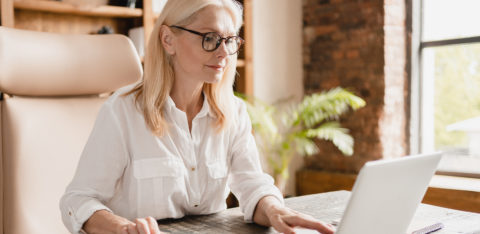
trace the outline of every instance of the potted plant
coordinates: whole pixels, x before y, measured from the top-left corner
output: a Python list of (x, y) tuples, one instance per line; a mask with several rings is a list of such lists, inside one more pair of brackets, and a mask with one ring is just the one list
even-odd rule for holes
[(312, 155), (318, 152), (318, 148), (314, 140), (318, 139), (330, 141), (345, 155), (349, 156), (353, 154), (353, 145), (354, 141), (349, 133), (348, 129), (342, 127), (338, 121), (339, 116), (351, 109), (355, 110), (365, 106), (365, 101), (352, 93), (342, 88), (335, 88), (328, 91), (313, 94), (305, 96), (302, 101), (298, 102), (288, 101), (283, 101), (273, 104), (268, 104), (257, 99), (239, 94), (236, 94), (245, 100), (247, 105), (247, 110), (251, 119), (257, 146), (260, 152), (265, 158), (268, 165), (272, 171), (276, 186), (283, 192), (286, 184), (286, 181), (289, 176), (288, 167), (292, 159), (295, 154), (306, 156)]

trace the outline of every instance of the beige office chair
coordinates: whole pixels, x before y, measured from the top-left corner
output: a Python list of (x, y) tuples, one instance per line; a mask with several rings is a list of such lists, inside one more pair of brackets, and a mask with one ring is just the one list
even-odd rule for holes
[(131, 42), (126, 37), (119, 35), (67, 35), (29, 31), (0, 27), (0, 92), (3, 93), (0, 103), (0, 157), (0, 209), (0, 233), (11, 234), (36, 234), (69, 233), (62, 223), (59, 207), (59, 200), (75, 171), (77, 162), (93, 126), (98, 110), (109, 94), (120, 87), (137, 81), (143, 75), (140, 61)]

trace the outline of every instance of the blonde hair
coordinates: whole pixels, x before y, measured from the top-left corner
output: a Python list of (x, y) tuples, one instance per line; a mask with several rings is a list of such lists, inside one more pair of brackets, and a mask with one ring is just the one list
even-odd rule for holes
[[(230, 12), (237, 34), (242, 24), (242, 7), (236, 0), (169, 0), (159, 16), (151, 33), (145, 53), (144, 68), (144, 75), (142, 81), (129, 92), (124, 95), (135, 93), (135, 102), (137, 106), (142, 112), (147, 125), (155, 135), (162, 136), (168, 132), (168, 124), (162, 111), (172, 88), (175, 78), (171, 57), (164, 49), (161, 42), (161, 26), (165, 25), (169, 26), (174, 25), (184, 26), (193, 21), (198, 11), (208, 6), (217, 6), (225, 9)], [(213, 84), (205, 83), (203, 86), (203, 91), (210, 106), (216, 117), (214, 124), (218, 131), (225, 129), (230, 123), (234, 114), (232, 109), (234, 101), (233, 88), (233, 84), (236, 72), (236, 55), (230, 55), (235, 57), (227, 65), (222, 78), (220, 82)]]

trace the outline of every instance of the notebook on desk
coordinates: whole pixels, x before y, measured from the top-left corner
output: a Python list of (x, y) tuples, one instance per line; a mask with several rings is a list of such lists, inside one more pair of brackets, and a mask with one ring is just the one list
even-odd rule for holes
[[(405, 234), (420, 203), (441, 158), (441, 153), (434, 153), (432, 154), (414, 155), (395, 159), (381, 160), (366, 163), (361, 170), (356, 180), (349, 200), (345, 210), (337, 228), (337, 234), (367, 233), (372, 234)], [(303, 233), (300, 229), (296, 233)]]

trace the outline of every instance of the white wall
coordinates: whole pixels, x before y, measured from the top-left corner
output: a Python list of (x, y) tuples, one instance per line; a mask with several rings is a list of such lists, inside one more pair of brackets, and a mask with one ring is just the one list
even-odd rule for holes
[[(257, 98), (271, 103), (277, 100), (290, 97), (295, 96), (297, 100), (303, 96), (303, 74), (302, 51), (302, 0), (253, 0), (253, 36), (254, 94)], [(286, 189), (286, 194), (293, 195), (295, 190), (294, 179), (296, 170), (303, 165), (303, 160), (294, 159), (290, 167), (290, 174), (291, 176)]]

